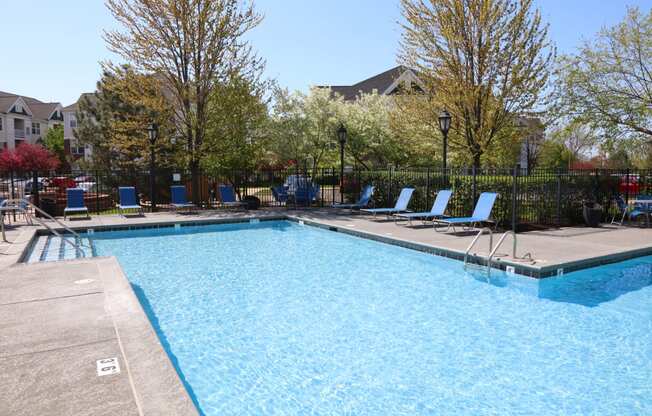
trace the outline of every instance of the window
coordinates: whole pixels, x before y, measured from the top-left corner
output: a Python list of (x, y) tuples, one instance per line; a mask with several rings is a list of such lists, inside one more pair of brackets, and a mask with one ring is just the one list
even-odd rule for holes
[(69, 123), (71, 128), (76, 128), (77, 126), (77, 121), (75, 117), (71, 115), (70, 119), (70, 123)]
[(40, 136), (41, 132), (40, 131), (40, 123), (34, 123), (33, 121), (31, 131), (32, 129), (32, 135), (36, 135)]
[(4, 130), (3, 129), (3, 120), (4, 119), (0, 118), (0, 131)]

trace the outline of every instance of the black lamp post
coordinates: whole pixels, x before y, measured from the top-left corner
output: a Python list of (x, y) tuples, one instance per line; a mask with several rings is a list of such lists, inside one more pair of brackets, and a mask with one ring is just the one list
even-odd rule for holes
[(443, 135), (443, 145), (442, 164), (443, 170), (445, 173), (447, 166), (447, 136), (450, 128), (451, 120), (451, 115), (445, 110), (440, 113), (438, 120), (440, 129)]
[(343, 203), (344, 173), (344, 147), (346, 143), (347, 139), (347, 131), (342, 122), (337, 132), (340, 148), (340, 203)]
[(151, 123), (148, 128), (150, 147), (150, 190), (151, 208), (152, 212), (156, 212), (155, 172), (155, 144), (158, 137), (158, 125), (155, 123)]

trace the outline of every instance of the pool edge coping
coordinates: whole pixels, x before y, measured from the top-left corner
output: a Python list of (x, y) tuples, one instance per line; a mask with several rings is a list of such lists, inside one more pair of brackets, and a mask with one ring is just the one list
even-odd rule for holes
[[(240, 217), (206, 218), (183, 218), (144, 223), (117, 225), (74, 226), (70, 229), (83, 232), (91, 229), (98, 232), (123, 231), (142, 229), (165, 228), (174, 227), (176, 223), (183, 227), (241, 223), (247, 223), (257, 219), (262, 222), (287, 220), (297, 223), (301, 222), (316, 227), (406, 248), (425, 253), (460, 261), (464, 260), (465, 253), (458, 250), (388, 236), (366, 231), (344, 227), (290, 213), (280, 214), (275, 213), (267, 215), (251, 215)], [(497, 258), (492, 263), (491, 269), (505, 272), (508, 266), (513, 267), (515, 274), (538, 279), (558, 276), (567, 273), (645, 256), (652, 255), (652, 246), (629, 249), (624, 251), (548, 265), (544, 265), (539, 267)], [(49, 234), (48, 229), (38, 228), (34, 232), (14, 266), (24, 264), (29, 251), (39, 236)], [(469, 253), (468, 262), (482, 266), (486, 266), (486, 258)], [(61, 228), (57, 231), (66, 231)]]

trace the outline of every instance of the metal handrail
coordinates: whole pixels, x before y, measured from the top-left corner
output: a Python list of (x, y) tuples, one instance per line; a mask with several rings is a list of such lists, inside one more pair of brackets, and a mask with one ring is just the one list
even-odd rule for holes
[(487, 273), (489, 276), (492, 264), (492, 260), (497, 250), (501, 246), (505, 239), (508, 235), (512, 235), (513, 239), (512, 258), (516, 258), (517, 238), (515, 232), (510, 230), (505, 232), (501, 237), (494, 248), (491, 251), (487, 259)]
[(517, 237), (515, 231), (506, 231), (501, 237), (496, 245), (489, 255), (487, 259), (487, 264), (488, 276), (490, 273), (491, 267), (493, 262), (493, 258), (496, 252), (503, 242), (508, 235), (512, 235), (513, 239), (512, 254), (512, 258), (514, 261), (525, 260), (533, 261), (531, 253), (527, 252), (519, 259), (516, 254), (517, 250)]
[(492, 230), (488, 227), (485, 227), (480, 230), (476, 236), (472, 241), (467, 248), (465, 252), (464, 259), (464, 267), (466, 268), (469, 253), (480, 237), (482, 235), (487, 231), (488, 231), (490, 237), (489, 244), (489, 252), (491, 252), (493, 248), (493, 234)]
[(60, 238), (68, 244), (72, 245), (75, 249), (77, 255), (83, 254), (81, 255), (86, 258), (86, 254), (82, 248), (82, 247), (91, 248), (82, 244), (81, 236), (76, 232), (61, 222), (26, 199), (8, 199), (3, 202), (3, 207), (19, 211), (29, 216), (29, 214), (22, 204), (28, 207), (30, 207), (43, 216), (55, 222), (62, 228), (75, 237), (75, 241), (72, 242), (66, 238), (38, 217), (34, 216), (33, 218), (37, 220), (39, 224), (40, 224), (46, 228), (56, 236)]

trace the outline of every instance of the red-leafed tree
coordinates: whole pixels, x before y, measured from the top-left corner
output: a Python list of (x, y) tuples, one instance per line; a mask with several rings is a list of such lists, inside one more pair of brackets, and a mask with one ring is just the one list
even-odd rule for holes
[(38, 190), (38, 173), (57, 169), (60, 163), (59, 159), (51, 152), (41, 145), (33, 144), (21, 144), (14, 150), (4, 149), (0, 154), (0, 171), (9, 172), (18, 172), (31, 173), (33, 180), (32, 192), (33, 194), (33, 203), (38, 206), (39, 205)]
[(0, 153), (0, 172), (4, 173), (15, 172), (21, 171), (21, 164), (16, 152), (8, 149), (3, 149)]
[(55, 155), (44, 147), (37, 144), (20, 144), (15, 150), (22, 171), (29, 172), (40, 172), (53, 170), (58, 168), (60, 162), (56, 155)]

